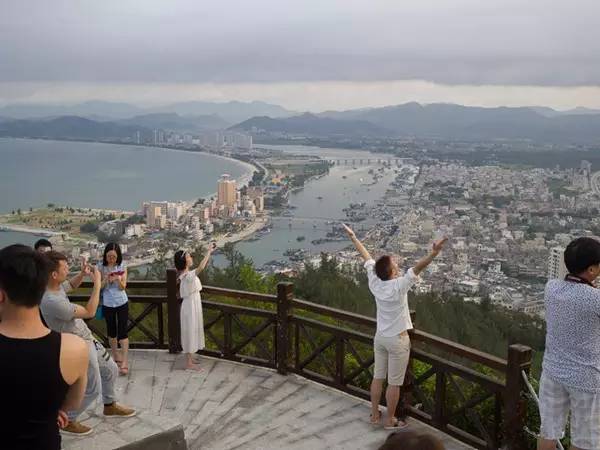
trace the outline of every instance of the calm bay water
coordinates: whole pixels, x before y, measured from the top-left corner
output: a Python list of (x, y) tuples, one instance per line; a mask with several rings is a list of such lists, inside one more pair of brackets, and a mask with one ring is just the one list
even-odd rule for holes
[[(313, 255), (317, 255), (322, 251), (333, 252), (349, 245), (348, 241), (311, 244), (313, 240), (325, 238), (327, 233), (332, 227), (331, 222), (339, 223), (346, 217), (343, 210), (351, 203), (363, 203), (371, 204), (383, 197), (396, 175), (393, 169), (386, 170), (376, 184), (370, 185), (373, 181), (372, 175), (368, 173), (370, 169), (377, 171), (379, 166), (361, 166), (342, 165), (333, 167), (328, 175), (308, 183), (303, 189), (290, 194), (289, 203), (294, 206), (289, 217), (273, 217), (271, 232), (254, 241), (243, 241), (236, 244), (236, 248), (245, 255), (251, 258), (257, 267), (274, 260), (286, 260), (285, 252), (289, 249), (306, 249)], [(332, 149), (301, 146), (284, 146), (256, 145), (259, 147), (280, 150), (285, 153), (317, 156), (334, 159), (339, 158), (370, 158), (374, 159), (388, 157), (384, 155), (356, 150)], [(215, 255), (215, 264), (223, 266), (224, 262), (221, 255)], [(372, 223), (367, 220), (353, 226), (357, 229), (363, 226), (367, 227)], [(302, 236), (305, 240), (297, 241)]]
[[(139, 210), (144, 200), (191, 200), (208, 195), (216, 191), (216, 182), (221, 174), (228, 173), (234, 178), (238, 179), (251, 173), (254, 168), (241, 162), (206, 154), (147, 147), (110, 144), (18, 139), (0, 139), (0, 212), (4, 213), (21, 208), (38, 207), (53, 203), (69, 206), (131, 210)], [(28, 236), (21, 233), (0, 232), (0, 247), (15, 242), (29, 243)]]

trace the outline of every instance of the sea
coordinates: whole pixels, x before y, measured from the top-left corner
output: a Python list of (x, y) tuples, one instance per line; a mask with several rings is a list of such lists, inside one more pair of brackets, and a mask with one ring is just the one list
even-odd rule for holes
[[(51, 203), (64, 206), (115, 209), (131, 211), (141, 210), (142, 201), (157, 200), (192, 200), (210, 195), (216, 191), (217, 181), (221, 174), (227, 173), (237, 180), (250, 177), (254, 169), (251, 165), (235, 160), (205, 153), (184, 151), (152, 147), (81, 142), (0, 138), (0, 213), (9, 213), (14, 210), (41, 207)], [(18, 242), (29, 245), (39, 237), (25, 233), (0, 232), (0, 247)]]

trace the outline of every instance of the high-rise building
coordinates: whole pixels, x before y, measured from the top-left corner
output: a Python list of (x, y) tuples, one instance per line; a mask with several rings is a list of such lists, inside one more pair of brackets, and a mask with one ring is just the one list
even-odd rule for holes
[(235, 180), (232, 180), (228, 174), (223, 174), (221, 178), (218, 182), (217, 201), (217, 206), (225, 206), (232, 210), (236, 206), (236, 184)]
[(202, 146), (217, 150), (222, 148), (224, 143), (224, 137), (222, 133), (218, 131), (214, 132), (209, 132), (204, 134), (200, 136), (199, 140), (199, 144)]
[(152, 206), (147, 209), (146, 221), (149, 227), (156, 228), (163, 228), (166, 221), (166, 215), (163, 215), (160, 206)]
[(548, 279), (563, 279), (567, 275), (568, 271), (565, 265), (564, 260), (564, 248), (560, 247), (555, 247), (550, 249), (550, 252), (548, 262)]
[(184, 207), (182, 203), (178, 202), (179, 203), (168, 203), (167, 212), (167, 216), (170, 220), (177, 221), (178, 221), (180, 217), (184, 214)]
[(247, 194), (249, 198), (253, 201), (256, 207), (256, 212), (262, 212), (264, 209), (264, 198), (262, 189), (258, 187), (249, 187), (247, 190)]
[(592, 163), (586, 160), (583, 160), (581, 161), (580, 170), (589, 173), (587, 174), (591, 173), (592, 165)]
[(228, 147), (237, 149), (248, 150), (252, 150), (252, 146), (253, 142), (251, 137), (253, 136), (235, 132), (226, 132), (224, 136), (225, 145)]
[(146, 218), (146, 222), (149, 227), (156, 228), (164, 228), (166, 221), (168, 215), (169, 203), (165, 201), (153, 201), (151, 202), (144, 202), (143, 207), (144, 214)]

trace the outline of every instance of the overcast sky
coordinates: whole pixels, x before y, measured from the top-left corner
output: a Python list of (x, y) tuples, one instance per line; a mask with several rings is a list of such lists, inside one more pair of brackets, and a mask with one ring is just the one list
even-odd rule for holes
[(600, 0), (271, 0), (70, 0), (2, 0), (0, 15), (0, 103), (76, 101), (90, 99), (118, 100), (144, 104), (189, 100), (265, 100), (298, 110), (320, 110), (382, 105), (411, 101), (495, 105), (537, 104), (565, 108), (578, 105), (600, 108)]

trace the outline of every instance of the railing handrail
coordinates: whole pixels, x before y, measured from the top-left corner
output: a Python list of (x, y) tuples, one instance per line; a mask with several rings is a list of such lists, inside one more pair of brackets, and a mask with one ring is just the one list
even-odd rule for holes
[(299, 299), (293, 299), (291, 303), (291, 307), (327, 316), (336, 319), (351, 322), (356, 324), (375, 328), (377, 323), (376, 319), (366, 316), (330, 307)]
[[(409, 332), (413, 340), (432, 346), (447, 352), (483, 365), (505, 374), (508, 366), (506, 359), (442, 338), (418, 329), (414, 329)], [(376, 319), (366, 316), (300, 299), (295, 298), (291, 301), (289, 313), (294, 309), (299, 309), (374, 329), (376, 325)], [(211, 295), (276, 304), (278, 299), (276, 295), (258, 293), (204, 285), (203, 293)], [(166, 289), (167, 281), (153, 280), (130, 280), (127, 288), (153, 288)], [(153, 297), (151, 302), (157, 302), (161, 296), (137, 295), (129, 295), (129, 299), (133, 302), (143, 303), (145, 298)], [(72, 295), (73, 301), (85, 301), (87, 297), (80, 295)], [(92, 282), (83, 282), (81, 288), (92, 288)], [(163, 295), (164, 303), (167, 303), (167, 297)]]
[(412, 339), (426, 344), (434, 346), (461, 357), (467, 358), (471, 361), (482, 364), (505, 374), (508, 366), (507, 360), (497, 357), (493, 355), (449, 340), (417, 329), (413, 329), (409, 333)]
[[(166, 281), (160, 280), (128, 280), (127, 283), (128, 288), (149, 289), (166, 289), (167, 285)], [(90, 289), (93, 287), (93, 283), (90, 281), (83, 281), (79, 288)]]
[[(216, 295), (233, 298), (272, 303), (277, 303), (277, 295), (250, 292), (248, 291), (236, 290), (205, 285), (203, 285), (203, 293)], [(139, 289), (166, 289), (167, 285), (166, 281), (154, 280), (128, 280), (127, 284), (128, 288)], [(92, 282), (88, 281), (84, 281), (79, 288), (90, 289), (93, 287)]]
[[(156, 295), (142, 294), (140, 295), (135, 294), (131, 295), (128, 295), (128, 300), (132, 303), (154, 303), (167, 304), (167, 297), (164, 295)], [(89, 299), (89, 295), (73, 294), (69, 294), (69, 299), (73, 302), (80, 303), (84, 303)]]

